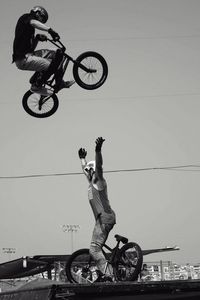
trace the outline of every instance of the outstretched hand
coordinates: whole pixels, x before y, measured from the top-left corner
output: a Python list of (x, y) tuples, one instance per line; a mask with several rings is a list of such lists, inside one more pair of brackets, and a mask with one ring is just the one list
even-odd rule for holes
[(87, 152), (84, 148), (80, 148), (78, 152), (79, 157), (80, 159), (84, 159), (86, 157), (87, 153)]
[(96, 152), (100, 152), (101, 150), (102, 145), (105, 140), (106, 139), (101, 138), (103, 137), (98, 137), (95, 142), (96, 144), (96, 149), (95, 147)]
[(54, 42), (55, 40), (55, 42), (59, 40), (60, 38), (59, 34), (56, 32), (51, 28), (48, 30), (48, 32), (51, 36), (53, 40)]

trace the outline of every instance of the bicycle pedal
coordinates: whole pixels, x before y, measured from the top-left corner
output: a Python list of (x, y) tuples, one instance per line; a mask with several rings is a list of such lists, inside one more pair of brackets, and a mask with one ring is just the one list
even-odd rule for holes
[(53, 93), (53, 91), (44, 87), (40, 87), (32, 86), (30, 90), (34, 93), (39, 94), (43, 96), (51, 96)]

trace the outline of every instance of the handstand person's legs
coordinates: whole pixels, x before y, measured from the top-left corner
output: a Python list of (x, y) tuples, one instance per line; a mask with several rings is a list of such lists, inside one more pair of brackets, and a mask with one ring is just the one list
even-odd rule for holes
[(96, 261), (97, 265), (98, 268), (102, 275), (105, 275), (111, 276), (113, 275), (113, 271), (110, 267), (111, 267), (110, 265), (108, 271), (107, 269), (106, 271), (106, 264), (107, 262), (105, 257), (102, 251), (102, 246), (106, 241), (109, 233), (113, 226), (112, 224), (100, 224), (99, 219), (96, 222), (93, 232), (92, 239), (90, 247), (90, 253), (94, 260)]

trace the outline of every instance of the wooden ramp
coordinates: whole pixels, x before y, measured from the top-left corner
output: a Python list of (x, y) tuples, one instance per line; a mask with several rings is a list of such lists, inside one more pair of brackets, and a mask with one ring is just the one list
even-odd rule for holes
[(91, 300), (89, 299), (98, 300), (139, 300), (163, 300), (167, 299), (192, 300), (200, 299), (200, 280), (174, 281), (164, 281), (140, 283), (99, 283), (88, 285), (69, 284), (61, 283), (49, 280), (35, 280), (28, 283), (18, 289), (12, 290), (8, 292), (0, 293), (0, 300), (54, 300), (58, 299), (63, 300)]

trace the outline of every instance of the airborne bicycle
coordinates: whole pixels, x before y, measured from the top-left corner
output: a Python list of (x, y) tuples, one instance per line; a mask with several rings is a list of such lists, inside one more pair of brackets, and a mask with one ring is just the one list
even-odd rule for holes
[[(115, 235), (116, 242), (116, 246), (112, 249), (108, 245), (104, 244), (102, 250), (104, 255), (106, 259), (106, 264), (104, 274), (112, 274), (112, 278), (113, 282), (120, 281), (132, 281), (137, 280), (138, 276), (141, 271), (143, 260), (143, 256), (142, 251), (140, 247), (137, 243), (133, 242), (128, 242), (127, 238), (119, 235)], [(84, 283), (89, 284), (94, 282), (98, 277), (98, 269), (94, 260), (89, 253), (89, 249), (81, 249), (74, 252), (70, 257), (66, 265), (66, 274), (69, 281), (73, 283)], [(120, 248), (120, 243), (125, 244)], [(114, 270), (111, 273), (110, 270)]]
[[(50, 39), (46, 39), (50, 42), (56, 46), (57, 48), (54, 64), (55, 69), (52, 75), (43, 85), (47, 90), (47, 94), (43, 94), (29, 90), (25, 93), (23, 97), (22, 102), (23, 107), (27, 113), (34, 117), (41, 118), (45, 118), (50, 116), (54, 114), (58, 108), (59, 102), (57, 95), (59, 91), (59, 87), (70, 62), (73, 63), (72, 70), (74, 79), (77, 84), (82, 88), (88, 90), (93, 90), (98, 88), (102, 86), (107, 78), (108, 72), (108, 68), (107, 63), (103, 56), (98, 53), (93, 51), (89, 51), (85, 52), (80, 55), (75, 59), (66, 53), (66, 48), (60, 40), (56, 41)], [(31, 84), (35, 83), (41, 75), (41, 72), (37, 72), (31, 77), (30, 82)], [(58, 78), (58, 71), (59, 73), (59, 81)]]

